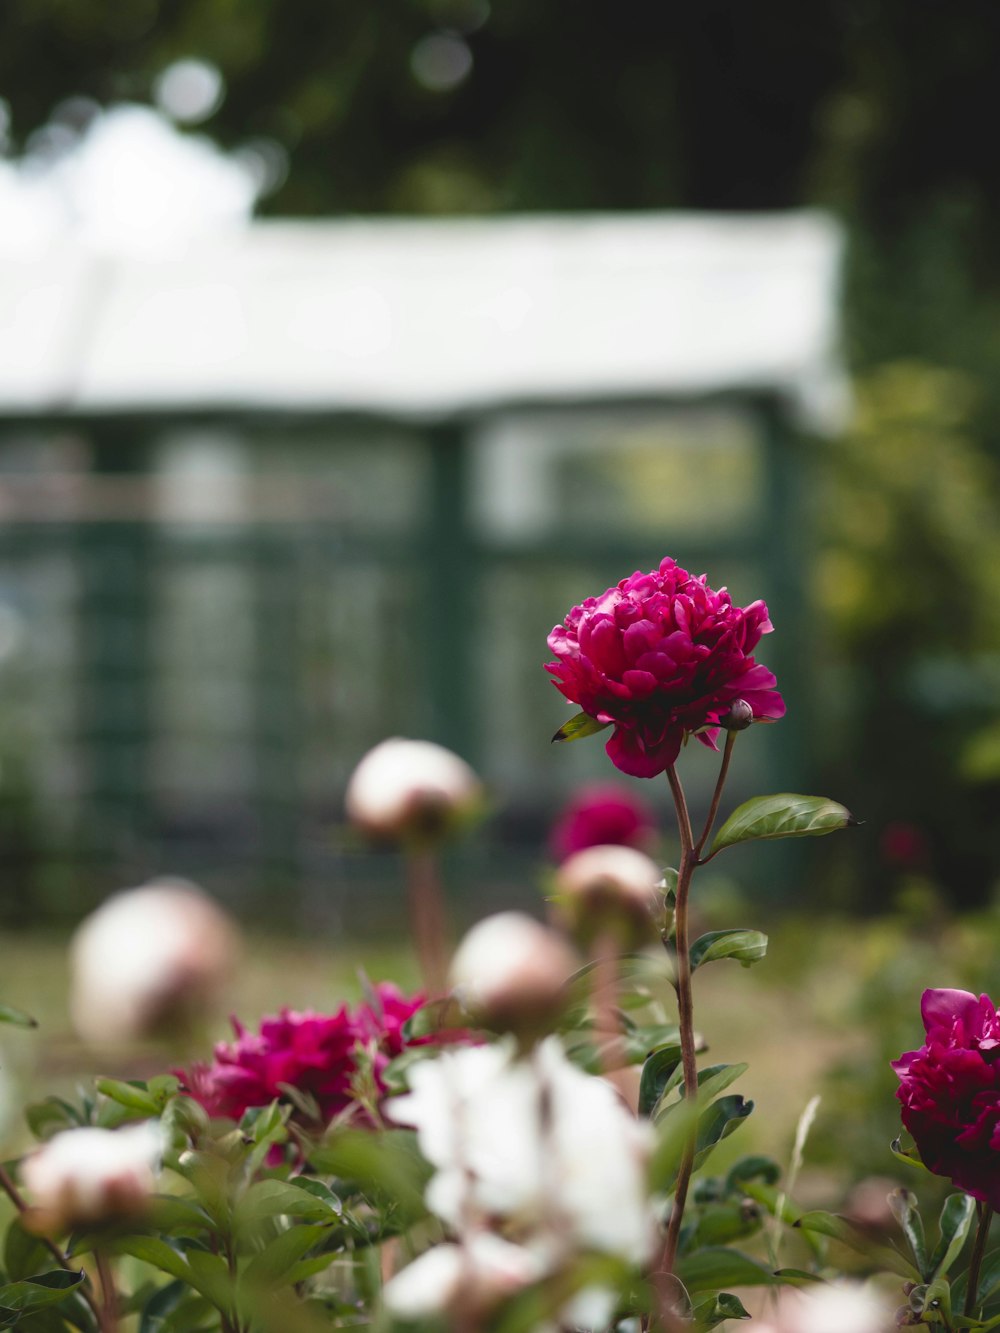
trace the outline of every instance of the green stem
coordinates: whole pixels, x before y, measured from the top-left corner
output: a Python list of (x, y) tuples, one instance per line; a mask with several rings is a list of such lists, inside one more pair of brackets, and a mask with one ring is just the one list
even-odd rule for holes
[(977, 1207), (978, 1215), (978, 1228), (970, 1263), (966, 1300), (964, 1308), (964, 1315), (971, 1318), (977, 1302), (981, 1267), (993, 1215), (993, 1210), (990, 1206), (979, 1203)]
[[(676, 811), (681, 847), (681, 855), (676, 891), (675, 912), (676, 988), (684, 1087), (684, 1095), (689, 1098), (697, 1097), (697, 1064), (694, 1028), (692, 980), (688, 926), (688, 904), (691, 879), (697, 864), (690, 817), (683, 789), (675, 767), (671, 766), (666, 772)], [(693, 1166), (697, 1129), (695, 1121), (685, 1147), (679, 1168), (673, 1203), (663, 1250), (656, 1275), (660, 1279), (672, 1275)]]

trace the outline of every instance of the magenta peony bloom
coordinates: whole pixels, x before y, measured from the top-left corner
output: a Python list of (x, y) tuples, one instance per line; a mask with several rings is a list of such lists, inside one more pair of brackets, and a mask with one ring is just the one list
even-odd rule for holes
[(188, 1073), (179, 1073), (186, 1090), (211, 1116), (239, 1119), (247, 1108), (264, 1106), (287, 1096), (282, 1085), (290, 1085), (314, 1098), (326, 1122), (352, 1105), (359, 1049), (369, 1052), (377, 1083), (383, 1091), (381, 1075), (387, 1064), (407, 1046), (451, 1039), (460, 1034), (442, 1034), (405, 1041), (403, 1025), (425, 1002), (422, 994), (408, 998), (388, 982), (373, 987), (374, 1002), (360, 1004), (353, 1013), (345, 1006), (332, 1015), (282, 1010), (278, 1016), (263, 1019), (258, 1033), (249, 1032), (233, 1017), (236, 1042), (217, 1044), (213, 1064), (195, 1064)]
[(901, 1082), (896, 1094), (901, 1103), (903, 1124), (913, 1137), (923, 1162), (932, 1172), (950, 1178), (957, 1187), (994, 1208), (1000, 1208), (1000, 1015), (989, 997), (958, 990), (925, 990), (920, 1007), (928, 1041), (917, 1051), (905, 1053), (891, 1064)]
[(637, 572), (600, 596), (572, 609), (563, 624), (554, 628), (547, 641), (558, 660), (546, 665), (561, 693), (600, 723), (615, 726), (606, 751), (618, 769), (635, 776), (654, 777), (674, 764), (685, 735), (691, 732), (712, 749), (722, 720), (735, 700), (744, 699), (756, 720), (777, 720), (786, 711), (773, 674), (750, 656), (763, 634), (773, 629), (763, 600), (742, 608), (735, 607), (725, 588), (716, 592), (707, 586), (707, 576), (693, 577), (667, 557), (656, 572)]
[(611, 784), (592, 784), (584, 787), (574, 795), (561, 813), (552, 829), (550, 847), (556, 860), (563, 861), (573, 854), (593, 846), (622, 845), (647, 850), (655, 839), (656, 830), (654, 816), (649, 806), (625, 788)]

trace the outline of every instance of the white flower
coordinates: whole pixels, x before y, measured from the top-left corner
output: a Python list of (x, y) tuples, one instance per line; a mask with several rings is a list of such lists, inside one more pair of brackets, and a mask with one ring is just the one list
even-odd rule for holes
[(447, 831), (475, 808), (482, 796), (481, 786), (473, 770), (453, 752), (431, 742), (391, 738), (377, 745), (364, 756), (350, 778), (345, 796), (345, 807), (350, 820), (371, 836), (390, 840), (434, 836)]
[(472, 1235), (461, 1245), (446, 1243), (433, 1247), (391, 1279), (384, 1288), (384, 1302), (389, 1311), (403, 1318), (416, 1319), (461, 1309), (467, 1316), (484, 1315), (505, 1299), (543, 1276), (543, 1264), (531, 1252), (482, 1230)]
[(60, 1231), (77, 1226), (86, 1226), (138, 1214), (144, 1210), (153, 1190), (163, 1146), (162, 1130), (157, 1122), (148, 1122), (114, 1131), (88, 1127), (61, 1132), (26, 1158), (22, 1165), (22, 1179), (33, 1206), (34, 1221), (38, 1230)]
[(895, 1327), (894, 1311), (870, 1289), (862, 1284), (843, 1281), (800, 1289), (785, 1288), (780, 1292), (774, 1313), (765, 1318), (759, 1333), (847, 1333), (890, 1333)]
[(74, 1027), (87, 1042), (100, 1044), (134, 1040), (187, 1023), (212, 1004), (232, 971), (238, 951), (238, 932), (226, 914), (194, 885), (186, 881), (164, 879), (112, 896), (79, 926), (69, 947), (72, 976), (71, 1010)]
[(549, 1030), (566, 1002), (566, 983), (579, 962), (562, 936), (525, 914), (511, 911), (490, 916), (473, 927), (460, 944), (451, 963), (450, 980), (460, 1001), (470, 1013), (497, 1031), (510, 1031), (530, 1037)]
[(540, 1251), (562, 1259), (565, 1249), (593, 1249), (641, 1262), (650, 1255), (654, 1231), (645, 1180), (645, 1166), (651, 1143), (651, 1126), (635, 1120), (605, 1080), (585, 1074), (570, 1063), (557, 1039), (551, 1037), (537, 1048), (531, 1060), (515, 1060), (507, 1045), (461, 1048), (415, 1065), (410, 1069), (411, 1094), (388, 1102), (387, 1113), (395, 1121), (415, 1126), (421, 1152), (437, 1170), (427, 1189), (427, 1205), (460, 1234), (488, 1219), (502, 1218), (506, 1228)]

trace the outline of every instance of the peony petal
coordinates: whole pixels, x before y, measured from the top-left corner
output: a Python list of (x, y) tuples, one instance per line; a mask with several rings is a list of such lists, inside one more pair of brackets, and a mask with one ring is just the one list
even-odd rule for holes
[(921, 1013), (926, 1032), (930, 1038), (933, 1029), (944, 1029), (950, 1034), (960, 1023), (964, 1032), (967, 1024), (974, 1024), (979, 1008), (979, 998), (969, 992), (955, 989), (928, 989), (923, 992), (921, 1003)]

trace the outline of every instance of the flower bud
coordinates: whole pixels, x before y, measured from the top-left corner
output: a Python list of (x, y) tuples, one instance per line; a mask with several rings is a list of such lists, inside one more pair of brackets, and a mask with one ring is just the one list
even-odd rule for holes
[(22, 1180), (32, 1202), (25, 1219), (30, 1228), (40, 1234), (57, 1234), (71, 1229), (142, 1216), (149, 1204), (162, 1151), (162, 1130), (154, 1121), (114, 1131), (87, 1127), (59, 1133), (23, 1161)]
[(566, 982), (578, 966), (578, 960), (562, 936), (523, 913), (509, 911), (486, 918), (469, 931), (453, 957), (449, 978), (462, 1004), (475, 1019), (494, 1031), (508, 1031), (529, 1040), (550, 1031), (567, 1001)]
[(187, 1028), (212, 1006), (232, 971), (238, 952), (238, 934), (232, 921), (214, 902), (188, 881), (163, 879), (112, 896), (78, 927), (70, 946), (72, 979), (71, 1010), (74, 1026), (85, 1041), (97, 1045), (138, 1040)]
[(374, 747), (363, 757), (349, 780), (345, 796), (346, 811), (350, 821), (371, 837), (389, 841), (432, 841), (449, 834), (475, 811), (482, 798), (481, 784), (472, 769), (454, 753), (432, 742), (391, 738)]
[(752, 707), (744, 699), (736, 699), (730, 705), (728, 711), (720, 716), (718, 725), (728, 731), (738, 732), (749, 728), (755, 719)]
[(445, 1242), (430, 1249), (392, 1278), (383, 1289), (386, 1308), (399, 1317), (410, 1321), (445, 1314), (451, 1314), (459, 1326), (477, 1327), (506, 1300), (543, 1275), (544, 1266), (539, 1258), (528, 1249), (512, 1244), (486, 1230), (470, 1235), (463, 1246)]
[(603, 935), (610, 935), (625, 948), (640, 943), (654, 933), (654, 916), (662, 906), (658, 893), (663, 873), (651, 858), (634, 848), (610, 845), (589, 848), (568, 858), (557, 871), (555, 882), (560, 905), (572, 932), (588, 944)]

